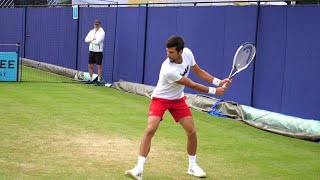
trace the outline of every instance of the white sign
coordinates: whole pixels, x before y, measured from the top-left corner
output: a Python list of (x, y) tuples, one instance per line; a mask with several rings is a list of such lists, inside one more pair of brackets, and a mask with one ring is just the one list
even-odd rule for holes
[(77, 13), (79, 12), (78, 9), (78, 5), (74, 5), (72, 6), (73, 10), (73, 19), (78, 19), (79, 14)]

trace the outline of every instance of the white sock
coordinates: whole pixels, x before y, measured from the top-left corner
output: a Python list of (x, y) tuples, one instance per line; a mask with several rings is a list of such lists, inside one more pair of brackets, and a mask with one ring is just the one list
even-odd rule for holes
[(138, 161), (137, 166), (142, 172), (143, 170), (146, 159), (146, 157), (140, 156), (138, 156)]
[(90, 77), (90, 81), (93, 81), (93, 79), (91, 75)]
[(98, 76), (98, 81), (101, 82), (101, 78), (102, 77)]
[(194, 167), (192, 166), (196, 164), (196, 155), (193, 156), (189, 155), (189, 168)]

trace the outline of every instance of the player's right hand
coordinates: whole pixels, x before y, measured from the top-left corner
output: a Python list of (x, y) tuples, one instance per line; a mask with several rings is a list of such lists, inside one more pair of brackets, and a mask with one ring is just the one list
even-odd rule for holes
[(221, 80), (220, 84), (222, 84), (219, 86), (225, 87), (229, 87), (229, 86), (232, 82), (232, 80), (228, 78)]

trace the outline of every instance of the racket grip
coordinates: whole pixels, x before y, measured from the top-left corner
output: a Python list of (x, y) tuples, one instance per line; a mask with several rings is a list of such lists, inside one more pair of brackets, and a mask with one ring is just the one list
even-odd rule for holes
[[(222, 88), (223, 87), (226, 88), (226, 84), (227, 83), (223, 84)], [(231, 80), (232, 77), (227, 78), (230, 80)]]

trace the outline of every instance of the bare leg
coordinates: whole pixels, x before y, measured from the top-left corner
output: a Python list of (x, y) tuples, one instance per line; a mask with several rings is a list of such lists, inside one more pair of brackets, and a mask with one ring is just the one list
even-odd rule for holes
[(196, 128), (195, 130), (194, 122), (192, 116), (188, 116), (180, 119), (179, 122), (183, 127), (185, 130), (188, 137), (187, 148), (187, 149), (189, 156), (189, 167), (187, 173), (193, 176), (198, 177), (206, 177), (206, 173), (197, 165), (196, 161), (197, 143)]
[(102, 75), (102, 66), (101, 65), (97, 65), (98, 73), (98, 75), (101, 79)]
[(155, 133), (158, 128), (162, 118), (154, 116), (149, 116), (148, 121), (147, 127), (145, 131), (144, 135), (141, 141), (139, 153), (139, 156), (147, 157), (147, 156), (149, 153), (151, 147), (151, 143), (152, 137), (153, 137)]
[(187, 150), (188, 154), (192, 156), (196, 155), (197, 149), (197, 141), (196, 130), (194, 124), (193, 117), (191, 116), (186, 116), (188, 117), (181, 118), (179, 121), (179, 122), (185, 130), (188, 138), (187, 143)]
[(90, 80), (93, 80), (91, 79), (93, 75), (94, 68), (93, 64), (88, 64), (88, 68), (90, 77)]

